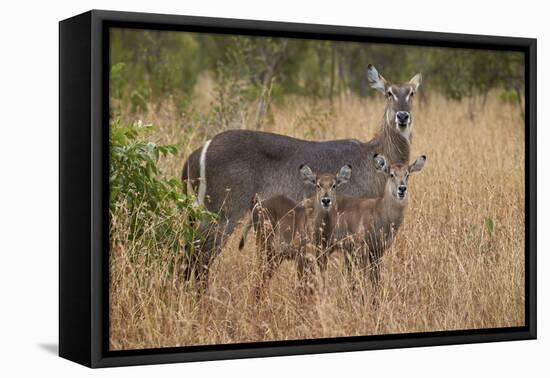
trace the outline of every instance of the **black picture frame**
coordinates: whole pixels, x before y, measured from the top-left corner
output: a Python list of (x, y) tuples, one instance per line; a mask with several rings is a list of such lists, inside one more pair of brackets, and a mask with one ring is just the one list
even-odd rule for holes
[[(59, 356), (90, 367), (101, 367), (257, 357), (458, 344), (532, 339), (536, 338), (536, 81), (537, 39), (335, 26), (152, 14), (94, 10), (59, 22), (59, 216)], [(526, 215), (525, 274), (525, 327), (520, 327), (319, 339), (118, 351), (109, 351), (108, 346), (108, 167), (109, 27), (120, 27), (304, 38), (405, 44), (413, 45), (519, 51), (525, 53), (525, 202)]]

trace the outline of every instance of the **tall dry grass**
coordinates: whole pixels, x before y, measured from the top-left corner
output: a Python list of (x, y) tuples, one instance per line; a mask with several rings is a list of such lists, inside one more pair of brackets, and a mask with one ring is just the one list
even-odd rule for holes
[[(519, 326), (524, 325), (524, 124), (517, 108), (499, 102), (493, 95), (471, 120), (467, 103), (449, 101), (434, 95), (414, 110), (412, 158), (424, 153), (429, 157), (425, 170), (411, 178), (409, 204), (404, 223), (394, 243), (383, 257), (382, 282), (377, 309), (368, 301), (361, 301), (345, 277), (340, 253), (333, 256), (323, 284), (309, 299), (301, 301), (296, 294), (297, 282), (295, 264), (286, 263), (276, 272), (262, 301), (257, 304), (253, 295), (259, 272), (254, 240), (250, 237), (243, 252), (237, 248), (240, 229), (235, 232), (211, 268), (209, 292), (199, 303), (177, 275), (170, 275), (167, 262), (171, 257), (162, 258), (162, 251), (154, 251), (160, 257), (145, 263), (151, 247), (139, 241), (125, 242), (126, 223), (123, 215), (114, 219), (111, 229), (110, 346), (112, 350), (295, 339)], [(383, 110), (383, 99), (362, 100), (351, 96), (344, 96), (336, 100), (332, 108), (326, 103), (296, 98), (273, 108), (273, 121), (265, 127), (270, 131), (310, 139), (356, 138), (366, 142), (376, 133)], [(154, 138), (159, 141), (182, 144), (181, 156), (161, 161), (164, 172), (178, 177), (186, 155), (209, 137), (183, 124), (179, 113), (169, 104), (142, 114), (126, 114), (159, 125)], [(374, 295), (368, 286), (364, 288), (367, 297)]]

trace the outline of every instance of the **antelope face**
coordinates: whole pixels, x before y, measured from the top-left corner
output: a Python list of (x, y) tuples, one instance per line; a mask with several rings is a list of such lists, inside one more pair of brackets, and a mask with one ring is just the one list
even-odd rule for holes
[(316, 199), (322, 210), (329, 211), (332, 206), (336, 201), (336, 191), (337, 181), (334, 175), (327, 174), (323, 174), (317, 178), (316, 183), (317, 190), (316, 195)]
[(401, 201), (405, 200), (407, 195), (407, 183), (409, 175), (408, 166), (401, 164), (392, 165), (389, 169), (389, 175), (388, 179), (391, 192), (392, 196), (398, 200)]
[(408, 166), (405, 164), (394, 164), (389, 167), (384, 156), (380, 155), (375, 155), (374, 159), (376, 169), (386, 174), (387, 176), (386, 190), (390, 192), (388, 193), (399, 202), (403, 202), (407, 198), (408, 188), (408, 179), (410, 174), (419, 171), (424, 167), (426, 160), (426, 156), (424, 155), (420, 156), (414, 163)]
[(329, 212), (336, 202), (336, 191), (337, 187), (344, 183), (348, 182), (351, 177), (351, 165), (344, 165), (337, 174), (323, 174), (318, 176), (306, 165), (300, 166), (300, 171), (302, 178), (306, 184), (315, 185), (316, 189), (315, 206), (319, 206), (320, 210)]
[(386, 103), (385, 120), (387, 124), (394, 128), (409, 140), (412, 126), (412, 117), (411, 108), (413, 100), (422, 80), (421, 74), (417, 74), (407, 82), (403, 83), (389, 83), (378, 72), (374, 66), (368, 65), (368, 80), (370, 85), (385, 95), (386, 99)]

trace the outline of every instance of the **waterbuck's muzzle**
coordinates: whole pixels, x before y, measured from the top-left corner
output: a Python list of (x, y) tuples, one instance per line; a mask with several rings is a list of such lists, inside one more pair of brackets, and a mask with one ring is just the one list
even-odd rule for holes
[(406, 195), (407, 187), (406, 185), (399, 185), (398, 188), (398, 195), (399, 199), (404, 199)]
[(331, 199), (328, 197), (322, 197), (321, 200), (321, 205), (326, 209), (328, 209), (331, 205)]
[(396, 123), (401, 127), (405, 127), (410, 123), (411, 117), (409, 112), (407, 111), (397, 111), (396, 114)]

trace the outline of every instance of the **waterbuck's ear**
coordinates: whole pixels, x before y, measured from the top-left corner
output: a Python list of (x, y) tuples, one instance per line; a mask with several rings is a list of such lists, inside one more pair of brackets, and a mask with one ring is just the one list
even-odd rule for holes
[(386, 90), (386, 81), (383, 77), (372, 64), (369, 64), (367, 70), (367, 77), (369, 85), (373, 88), (379, 91), (384, 94), (385, 94)]
[(304, 164), (302, 165), (301, 165), (299, 169), (303, 180), (304, 180), (304, 182), (309, 184), (316, 185), (316, 176), (313, 172), (310, 167)]
[(339, 185), (343, 184), (347, 182), (351, 179), (351, 175), (352, 171), (351, 165), (344, 165), (337, 174), (336, 177), (337, 185)]
[(383, 155), (379, 154), (376, 154), (374, 157), (374, 163), (375, 167), (378, 171), (385, 172), (387, 169), (387, 163), (386, 159)]
[(426, 157), (425, 155), (421, 155), (414, 163), (409, 166), (409, 173), (417, 172), (418, 171), (422, 170), (424, 166), (426, 161)]
[(412, 85), (415, 92), (417, 91), (422, 81), (422, 75), (419, 73), (417, 73), (414, 77), (409, 80), (409, 84), (411, 84)]

